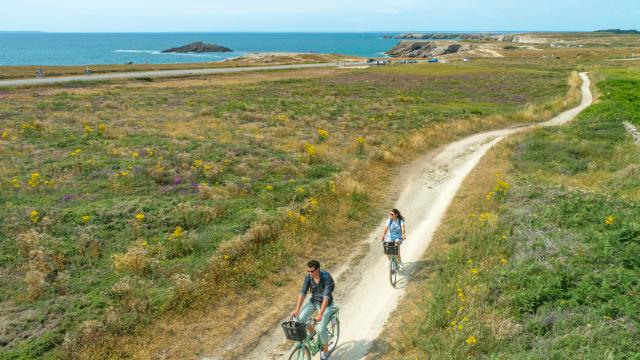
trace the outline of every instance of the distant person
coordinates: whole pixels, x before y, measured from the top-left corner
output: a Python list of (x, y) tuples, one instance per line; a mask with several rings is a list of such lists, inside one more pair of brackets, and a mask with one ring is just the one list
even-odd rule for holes
[[(312, 260), (307, 263), (307, 274), (304, 279), (302, 288), (298, 297), (295, 308), (291, 315), (298, 318), (298, 321), (304, 323), (317, 311), (317, 315), (315, 318), (319, 325), (318, 329), (319, 337), (322, 343), (323, 349), (321, 356), (321, 360), (329, 359), (328, 344), (329, 335), (327, 329), (330, 318), (333, 313), (333, 298), (332, 294), (335, 286), (333, 279), (327, 271), (320, 270), (320, 262), (316, 260)], [(309, 291), (311, 296), (308, 302), (302, 307), (305, 297)]]
[(86, 66), (85, 71), (85, 75), (91, 75), (92, 72), (89, 66)]
[(405, 239), (406, 241), (406, 230), (405, 221), (399, 210), (394, 208), (389, 211), (389, 215), (384, 232), (382, 236), (382, 242), (395, 242), (398, 249), (398, 268), (404, 268), (401, 258), (400, 251), (400, 246)]
[(42, 68), (38, 67), (36, 70), (36, 78), (38, 78), (39, 79), (44, 77), (44, 72)]

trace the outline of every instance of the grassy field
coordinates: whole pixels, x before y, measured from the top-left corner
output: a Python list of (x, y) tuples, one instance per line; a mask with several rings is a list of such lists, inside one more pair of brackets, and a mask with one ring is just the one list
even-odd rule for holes
[(510, 140), (490, 153), (466, 181), (453, 204), (410, 288), (404, 311), (388, 330), (392, 335), (377, 347), (382, 357), (392, 359), (454, 359), (477, 358), (502, 359), (637, 359), (640, 349), (638, 334), (640, 306), (640, 264), (637, 259), (640, 243), (640, 198), (638, 174), (640, 163), (640, 150), (622, 126), (623, 121), (640, 123), (640, 69), (630, 66), (626, 68), (601, 68), (591, 75), (598, 80), (599, 103), (590, 107), (568, 126), (539, 130)]
[(319, 77), (220, 84), (219, 77), (105, 85), (98, 84), (75, 88), (55, 87), (2, 91), (0, 106), (1, 209), (0, 214), (0, 318), (6, 326), (0, 358), (67, 357), (117, 357), (132, 356), (126, 346), (108, 346), (167, 315), (223, 303), (237, 294), (291, 284), (287, 274), (295, 262), (317, 246), (331, 245), (336, 259), (346, 256), (337, 240), (362, 232), (361, 226), (377, 216), (370, 210), (381, 205), (370, 189), (383, 183), (393, 164), (450, 139), (482, 129), (544, 119), (576, 100), (567, 80), (571, 74), (566, 68), (532, 69), (510, 65), (453, 65), (449, 66), (422, 65), (324, 73)]

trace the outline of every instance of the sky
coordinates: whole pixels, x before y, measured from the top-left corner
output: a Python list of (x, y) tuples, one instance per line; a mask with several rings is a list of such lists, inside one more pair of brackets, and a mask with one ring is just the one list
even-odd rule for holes
[(611, 28), (640, 29), (640, 0), (445, 0), (322, 0), (318, 1), (298, 0), (237, 0), (233, 1), (211, 0), (121, 0), (92, 1), (87, 0), (0, 0), (0, 31), (101, 32), (175, 32), (182, 31), (213, 32), (307, 32), (410, 31), (586, 31)]

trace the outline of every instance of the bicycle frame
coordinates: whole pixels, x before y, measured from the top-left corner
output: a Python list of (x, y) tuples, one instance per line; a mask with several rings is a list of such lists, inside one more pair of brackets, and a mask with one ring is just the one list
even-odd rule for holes
[[(294, 350), (290, 356), (290, 359), (302, 360), (307, 358), (305, 354), (304, 348), (307, 349), (312, 357), (314, 356), (323, 349), (323, 345), (320, 340), (320, 336), (316, 331), (314, 340), (308, 333), (304, 339), (298, 342), (294, 348)], [(335, 339), (336, 342), (330, 350), (332, 352), (336, 345), (339, 338), (339, 325), (340, 321), (338, 315), (340, 309), (336, 307), (331, 317), (330, 321), (334, 326), (332, 327), (333, 331), (329, 331), (329, 336), (330, 348), (331, 346), (331, 341)], [(310, 325), (315, 326), (317, 323), (314, 318), (307, 319), (306, 326)], [(297, 352), (297, 357), (292, 356), (299, 350), (303, 350)]]

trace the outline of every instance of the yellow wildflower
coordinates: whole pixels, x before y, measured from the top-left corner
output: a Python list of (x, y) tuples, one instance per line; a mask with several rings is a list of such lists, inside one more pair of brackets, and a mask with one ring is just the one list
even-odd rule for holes
[(612, 215), (610, 215), (606, 217), (604, 221), (606, 225), (610, 225), (614, 224), (615, 220), (615, 217)]
[(9, 137), (9, 132), (6, 130), (3, 131), (1, 136), (3, 140), (7, 140)]
[(87, 223), (91, 220), (91, 216), (87, 215), (83, 215), (81, 218), (81, 220), (83, 223)]
[(104, 133), (105, 132), (107, 127), (106, 126), (105, 124), (99, 124), (98, 126), (98, 130), (100, 133)]
[(502, 265), (503, 263), (503, 265), (508, 263), (508, 260), (504, 258), (503, 259), (502, 257), (500, 261)]
[(310, 197), (308, 200), (310, 207), (314, 208), (318, 207), (319, 203), (318, 199), (317, 199), (314, 197)]
[(460, 323), (458, 326), (458, 330), (460, 331), (464, 328), (463, 327)]
[(364, 137), (359, 136), (361, 137), (355, 137), (355, 142), (358, 144), (364, 144), (365, 142), (365, 141)]
[(299, 187), (296, 187), (295, 191), (297, 192), (295, 193), (303, 194), (305, 191), (304, 187), (300, 186), (298, 186)]
[(36, 210), (32, 210), (30, 213), (30, 218), (32, 222), (32, 223), (36, 223), (39, 219), (39, 212)]
[(317, 150), (316, 150), (315, 146), (314, 146), (310, 144), (304, 144), (305, 152), (311, 157), (317, 154)]
[(263, 188), (267, 191), (273, 191), (273, 186), (271, 185), (267, 185)]
[(135, 219), (139, 221), (143, 221), (145, 217), (146, 216), (142, 213), (138, 213), (135, 215)]
[(73, 157), (77, 157), (81, 151), (81, 149), (77, 148), (76, 149), (69, 154), (69, 155)]
[(139, 153), (136, 151), (132, 152), (131, 153), (131, 157), (133, 158), (137, 158), (139, 157)]
[(202, 167), (204, 162), (202, 161), (204, 160), (194, 160), (192, 167), (192, 168), (196, 169)]
[(335, 182), (333, 181), (332, 180), (329, 184), (329, 189), (332, 193), (336, 193), (337, 191), (337, 186)]
[(472, 346), (476, 344), (477, 343), (477, 339), (472, 335), (473, 336), (468, 337), (465, 342), (469, 345)]
[(322, 142), (328, 139), (329, 133), (328, 131), (321, 128), (318, 128), (317, 131), (318, 136), (320, 141)]
[(496, 191), (506, 192), (510, 188), (510, 184), (502, 180), (497, 180), (496, 183)]
[(87, 125), (84, 126), (84, 131), (86, 135), (89, 135), (94, 132), (94, 129), (91, 127)]
[(279, 114), (276, 118), (276, 120), (282, 123), (286, 122), (290, 119), (289, 118), (286, 114)]
[(175, 239), (176, 238), (180, 238), (184, 236), (184, 231), (182, 227), (180, 226), (176, 226), (170, 237), (171, 238)]
[(40, 184), (41, 173), (35, 172), (33, 173), (32, 173), (30, 178), (27, 183), (32, 188), (37, 188)]
[(299, 215), (298, 220), (302, 223), (306, 223), (307, 220), (305, 216), (303, 215)]
[(127, 171), (122, 171), (121, 173), (120, 171), (120, 176), (121, 176), (125, 177), (129, 175), (129, 172)]
[(19, 180), (17, 178), (13, 178), (11, 181), (12, 186), (15, 188), (20, 188), (21, 186)]
[(474, 274), (478, 273), (478, 269), (476, 268), (470, 268), (469, 271), (470, 273)]
[(229, 260), (230, 258), (230, 256), (225, 254), (224, 257), (223, 255), (224, 260)]

